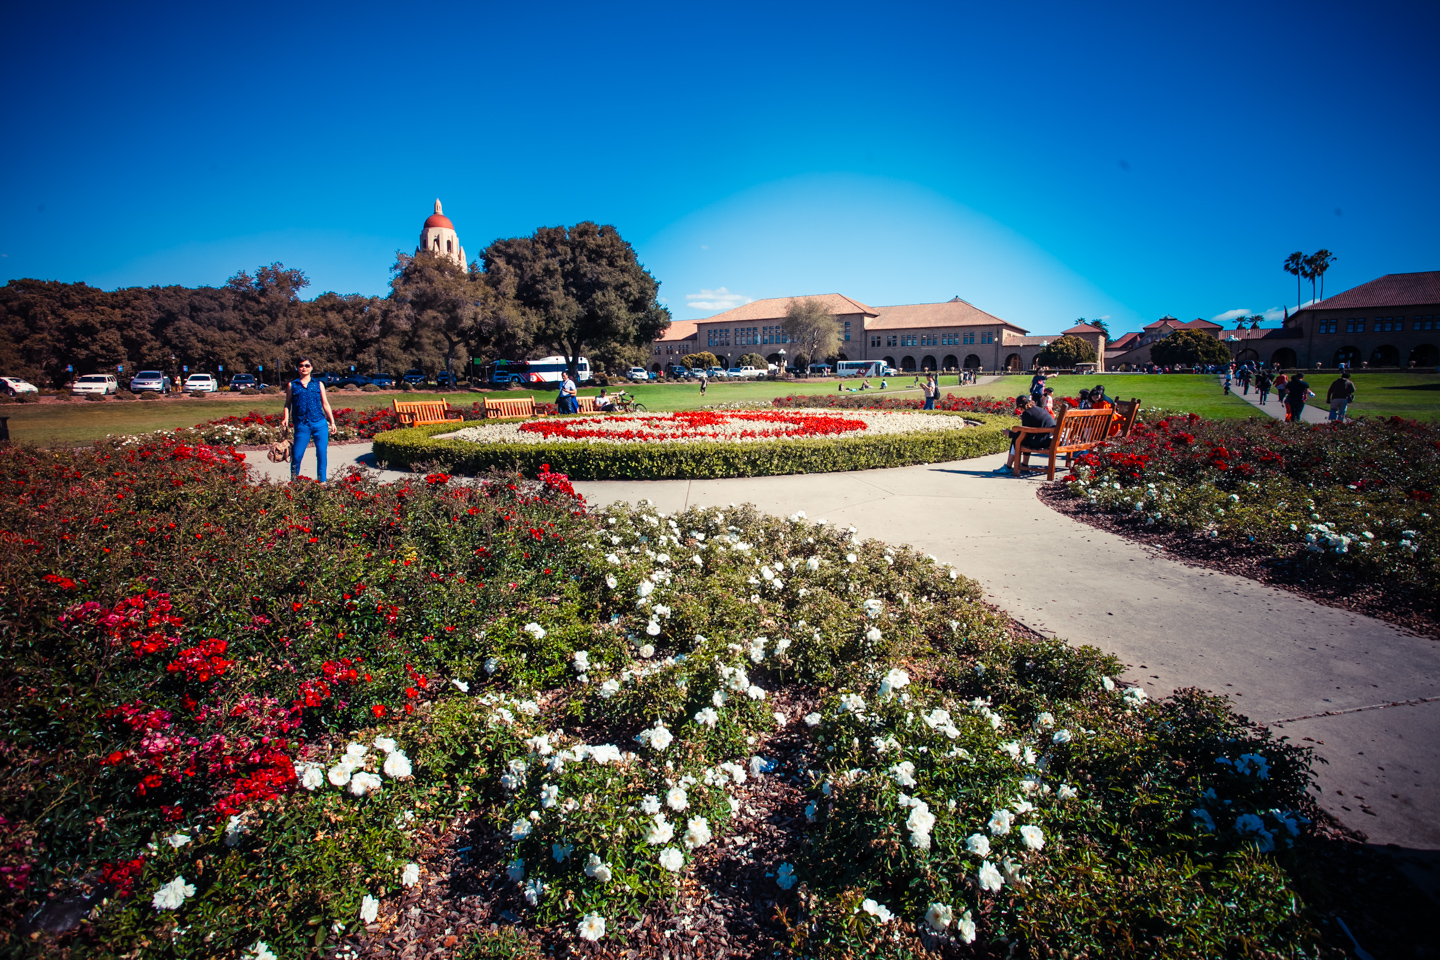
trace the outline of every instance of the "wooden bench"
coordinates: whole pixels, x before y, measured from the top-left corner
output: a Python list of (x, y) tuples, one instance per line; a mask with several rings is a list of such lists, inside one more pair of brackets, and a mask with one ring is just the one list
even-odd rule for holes
[(519, 399), (498, 399), (484, 398), (484, 411), (486, 419), (500, 418), (535, 417), (535, 405), (533, 396)]
[[(1109, 438), (1111, 426), (1115, 421), (1115, 412), (1109, 408), (1083, 410), (1061, 408), (1054, 428), (1019, 427), (1016, 443), (1021, 444), (1022, 472), (1032, 454), (1048, 454), (1047, 480), (1055, 480), (1057, 457), (1063, 455), (1067, 466), (1071, 463), (1074, 454), (1088, 450)], [(1049, 447), (1027, 449), (1022, 445), (1025, 437), (1034, 434), (1051, 434)]]
[(596, 397), (588, 397), (580, 396), (576, 398), (578, 403), (578, 413), (586, 413), (593, 414), (598, 412), (596, 405)]
[(447, 401), (401, 401), (397, 399), (393, 401), (393, 409), (402, 425), (408, 427), (425, 425), (463, 422), (463, 417), (450, 417)]

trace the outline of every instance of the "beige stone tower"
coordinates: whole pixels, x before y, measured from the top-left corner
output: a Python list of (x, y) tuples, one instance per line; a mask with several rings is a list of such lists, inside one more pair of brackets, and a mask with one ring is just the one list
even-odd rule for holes
[(437, 197), (434, 207), (434, 213), (425, 220), (416, 253), (427, 252), (450, 260), (462, 268), (467, 266), (464, 249), (460, 244), (453, 223), (443, 214), (441, 202)]

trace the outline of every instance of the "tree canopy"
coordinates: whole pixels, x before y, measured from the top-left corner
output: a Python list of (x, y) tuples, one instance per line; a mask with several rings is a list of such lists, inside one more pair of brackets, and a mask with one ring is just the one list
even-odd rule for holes
[(782, 330), (795, 346), (795, 352), (811, 358), (832, 358), (838, 351), (841, 340), (840, 322), (827, 306), (818, 298), (805, 298), (791, 301), (782, 324)]
[(683, 365), (690, 369), (699, 369), (704, 370), (710, 367), (719, 365), (719, 358), (710, 351), (701, 351), (684, 356), (681, 361)]
[(1213, 336), (1194, 329), (1173, 331), (1151, 347), (1151, 361), (1161, 365), (1181, 365), (1229, 363), (1230, 353), (1227, 347)]
[(586, 221), (571, 227), (543, 227), (530, 236), (494, 241), (482, 255), (487, 280), (501, 293), (510, 296), (531, 315), (534, 344), (555, 350), (564, 356), (573, 375), (582, 352), (631, 354), (650, 343), (670, 325), (670, 312), (657, 301), (659, 282), (640, 264), (634, 251), (613, 226), (602, 226)]
[(1065, 367), (1074, 367), (1077, 363), (1096, 362), (1096, 351), (1091, 343), (1077, 336), (1067, 335), (1050, 342), (1035, 358), (1042, 366)]

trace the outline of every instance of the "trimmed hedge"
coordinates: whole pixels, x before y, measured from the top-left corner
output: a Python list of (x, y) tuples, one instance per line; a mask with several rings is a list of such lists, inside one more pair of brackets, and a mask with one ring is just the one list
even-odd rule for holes
[(394, 469), (420, 467), (472, 475), (501, 469), (535, 477), (543, 464), (576, 480), (640, 479), (702, 479), (852, 471), (967, 459), (1007, 450), (1006, 428), (1014, 424), (1011, 416), (966, 413), (962, 419), (973, 421), (971, 426), (949, 433), (893, 434), (834, 439), (824, 438), (746, 443), (624, 444), (561, 442), (546, 444), (481, 444), (457, 440), (434, 440), (433, 435), (455, 431), (455, 426), (442, 424), (395, 430), (375, 435), (373, 452), (377, 461)]

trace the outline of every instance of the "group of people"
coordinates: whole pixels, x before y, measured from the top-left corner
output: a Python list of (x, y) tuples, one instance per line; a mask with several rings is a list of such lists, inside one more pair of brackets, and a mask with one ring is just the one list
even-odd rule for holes
[[(1016, 396), (1016, 413), (1021, 419), (1021, 428), (1030, 428), (1037, 432), (1026, 432), (1018, 429), (1009, 431), (1011, 445), (1006, 462), (993, 471), (999, 474), (1016, 474), (1020, 471), (1024, 454), (1043, 451), (1049, 448), (1052, 440), (1052, 432), (1057, 425), (1054, 413), (1054, 389), (1046, 385), (1047, 375), (1038, 371), (1033, 377), (1029, 395)], [(1079, 390), (1078, 397), (1078, 409), (1114, 409), (1114, 403), (1106, 394), (1102, 383), (1091, 388)], [(1112, 422), (1112, 434), (1122, 418), (1116, 412)]]
[[(1272, 389), (1285, 412), (1285, 421), (1302, 421), (1306, 402), (1315, 396), (1303, 372), (1298, 370), (1292, 378), (1278, 368), (1272, 370), (1263, 366), (1253, 370), (1248, 363), (1237, 366), (1233, 364), (1224, 371), (1223, 390), (1226, 395), (1231, 394), (1233, 382), (1238, 381), (1241, 386), (1243, 395), (1248, 396), (1252, 383), (1258, 391), (1260, 405), (1267, 403)], [(1332, 383), (1327, 391), (1328, 420), (1344, 422), (1348, 405), (1355, 397), (1355, 387), (1348, 370), (1342, 370), (1340, 378)]]

